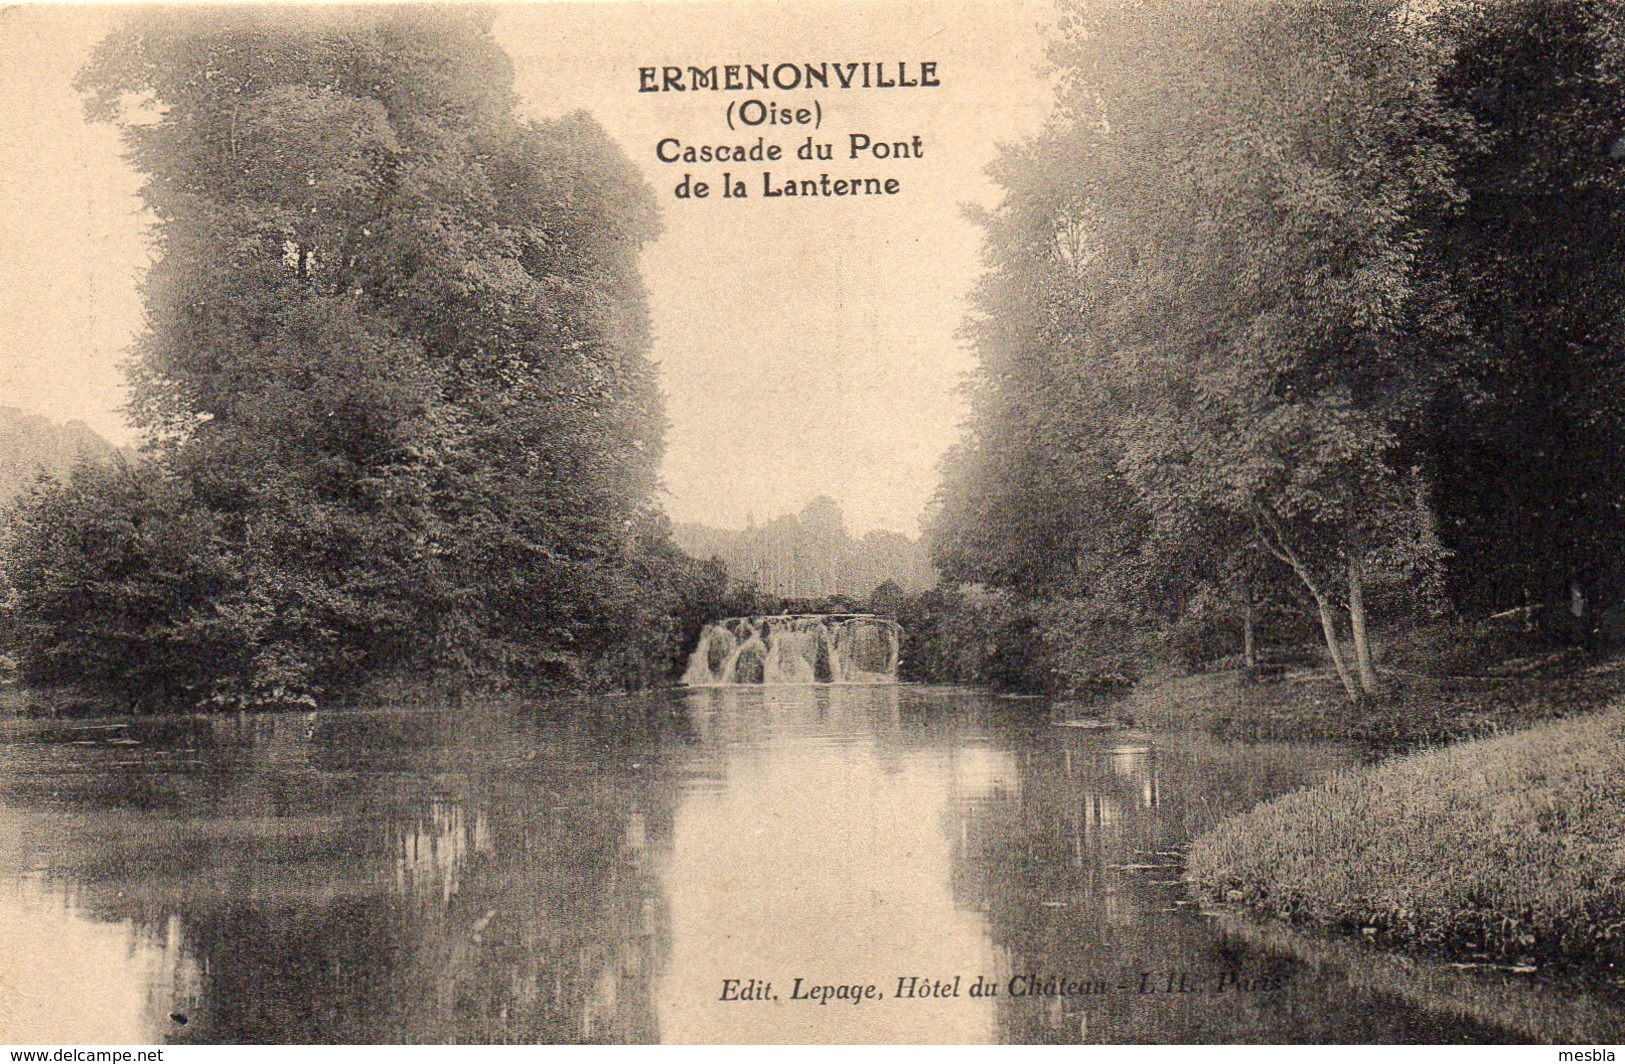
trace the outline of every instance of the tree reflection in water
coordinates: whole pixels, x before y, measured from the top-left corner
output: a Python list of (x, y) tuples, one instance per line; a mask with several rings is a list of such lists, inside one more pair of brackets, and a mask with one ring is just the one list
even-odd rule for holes
[[(1194, 736), (1040, 727), (1008, 729), (1008, 740), (1020, 751), (1018, 783), (1003, 801), (964, 803), (956, 845), (956, 889), (964, 904), (985, 909), (1008, 962), (1024, 996), (1001, 999), (1000, 1035), (1011, 1042), (1186, 1043), (1469, 1041), (1505, 1039), (1507, 1033), (1433, 1016), (1387, 997), (1351, 990), (1336, 972), (1320, 972), (1228, 942), (1192, 907), (1182, 883), (1184, 846), (1224, 815), (1320, 779), (1348, 759), (1341, 751), (1323, 745), (1222, 743)], [(1072, 996), (1032, 994), (1051, 975), (1074, 981)]]
[[(5, 872), (40, 867), (50, 887), (20, 924), (113, 925), (92, 964), (162, 1000), (117, 1019), (118, 1041), (300, 1042), (502, 1042), (645, 1041), (656, 1036), (646, 987), (663, 945), (663, 906), (648, 873), (648, 853), (669, 829), (671, 787), (661, 785), (661, 729), (558, 724), (505, 713), (229, 717), (195, 722), (187, 735), (137, 721), (117, 732), (128, 744), (85, 743), (80, 730), (28, 727), (4, 745)], [(199, 973), (170, 987), (109, 963), (128, 938), (161, 955), (168, 968)], [(83, 1015), (77, 993), (17, 1018), (13, 1041), (60, 1030), (63, 1041), (86, 1040), (48, 1018)], [(19, 899), (7, 873), (0, 903), (15, 912)], [(53, 963), (38, 957), (30, 979)]]
[[(247, 716), (76, 725), (13, 721), (0, 725), (0, 1021), (0, 1041), (204, 1042), (965, 1041), (1068, 1042), (1475, 1041), (1515, 1036), (1404, 1004), (1397, 995), (1353, 983), (1336, 965), (1305, 967), (1225, 938), (1187, 902), (1181, 882), (1184, 845), (1224, 815), (1322, 777), (1350, 759), (1333, 746), (1222, 743), (1180, 735), (1070, 729), (1044, 723), (1042, 707), (954, 689), (822, 686), (706, 689), (569, 707)], [(899, 977), (942, 978), (963, 977), (961, 997), (834, 1006), (789, 1002), (790, 981), (876, 983), (890, 998)], [(1099, 983), (1094, 995), (1009, 997), (1012, 976)], [(728, 978), (772, 980), (779, 1002), (719, 1002)], [(1275, 990), (1167, 993), (1169, 978), (1211, 984), (1226, 976)], [(977, 975), (1000, 985), (996, 999), (965, 996)]]

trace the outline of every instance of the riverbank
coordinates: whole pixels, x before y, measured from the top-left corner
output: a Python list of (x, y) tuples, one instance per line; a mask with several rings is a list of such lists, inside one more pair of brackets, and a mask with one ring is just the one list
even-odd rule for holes
[(178, 719), (227, 714), (306, 714), (320, 712), (426, 711), (479, 706), (507, 708), (528, 707), (547, 713), (590, 711), (602, 715), (674, 686), (668, 683), (635, 690), (581, 686), (536, 686), (526, 689), (511, 686), (459, 687), (385, 677), (342, 699), (323, 704), (307, 699), (239, 705), (181, 705), (139, 710), (70, 686), (32, 687), (20, 683), (0, 684), (0, 720), (11, 718), (73, 721), (98, 720)]
[(1356, 935), (1376, 943), (1522, 967), (1580, 967), (1619, 985), (1625, 968), (1625, 731), (1625, 703), (1606, 710), (1496, 738), (1464, 743), (1337, 776), (1324, 786), (1287, 795), (1229, 820), (1194, 843), (1186, 875), (1199, 897), (1308, 929)]
[(1257, 920), (1238, 912), (1220, 911), (1212, 918), (1227, 940), (1280, 957), (1290, 957), (1318, 972), (1333, 974), (1352, 992), (1379, 994), (1438, 1015), (1517, 1032), (1524, 1040), (1550, 1044), (1616, 1044), (1625, 1039), (1625, 1017), (1618, 990), (1584, 978), (1555, 978), (1504, 965), (1424, 959), (1389, 950), (1373, 949), (1354, 939), (1300, 931), (1277, 920)]
[(1352, 741), (1379, 751), (1405, 750), (1484, 738), (1586, 713), (1625, 696), (1625, 658), (1596, 664), (1576, 655), (1555, 655), (1538, 661), (1511, 660), (1477, 675), (1429, 676), (1406, 672), (1384, 671), (1382, 697), (1351, 705), (1334, 675), (1325, 669), (1292, 669), (1268, 680), (1256, 681), (1241, 671), (1146, 677), (1110, 710), (1123, 721), (1150, 728), (1203, 730), (1223, 739)]

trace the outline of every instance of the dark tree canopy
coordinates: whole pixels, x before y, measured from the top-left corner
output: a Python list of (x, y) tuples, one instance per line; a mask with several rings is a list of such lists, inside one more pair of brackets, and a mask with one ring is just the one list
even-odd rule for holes
[[(195, 657), (183, 697), (229, 704), (307, 700), (347, 692), (379, 674), (520, 683), (647, 680), (667, 652), (633, 645), (670, 636), (669, 609), (683, 566), (652, 503), (664, 424), (636, 255), (659, 230), (653, 198), (619, 148), (583, 113), (543, 124), (518, 117), (509, 62), (491, 36), (489, 13), (424, 8), (142, 11), (100, 46), (78, 80), (92, 116), (120, 124), (155, 218), (155, 262), (145, 281), (148, 325), (132, 360), (133, 416), (150, 437), (146, 462), (107, 482), (91, 477), (33, 505), (23, 537), (20, 609), (33, 647), (24, 664), (36, 679), (69, 679), (108, 622), (62, 573), (104, 585), (167, 585), (136, 613), (148, 633)], [(46, 512), (69, 524), (110, 520), (126, 525), (118, 551), (88, 552), (45, 525)], [(196, 564), (219, 570), (215, 582), (179, 578), (157, 543), (179, 533), (206, 542)]]
[[(1328, 652), (1352, 695), (1378, 691), (1367, 632), (1368, 601), (1392, 618), (1446, 607), (1480, 611), (1577, 596), (1583, 612), (1625, 598), (1621, 512), (1625, 497), (1625, 384), (1619, 352), (1620, 189), (1625, 173), (1620, 14), (1615, 4), (1494, 0), (1423, 7), (1394, 0), (1167, 3), (1068, 4), (1051, 52), (1061, 81), (1056, 114), (1043, 134), (1005, 151), (995, 171), (1006, 197), (984, 220), (987, 269), (967, 333), (980, 355), (967, 434), (949, 458), (933, 533), (936, 557), (949, 578), (1009, 591), (1041, 612), (1064, 603), (1074, 640), (1097, 639), (1099, 624), (1170, 632), (1201, 616), (1244, 614), (1297, 588), (1319, 620)], [(1355, 650), (1343, 660), (1343, 625)]]
[(1482, 610), (1537, 604), (1578, 590), (1592, 601), (1618, 606), (1625, 586), (1625, 349), (1619, 337), (1625, 294), (1616, 280), (1625, 264), (1625, 50), (1625, 11), (1613, 4), (1508, 1), (1453, 9), (1440, 26), (1454, 57), (1441, 82), (1444, 98), (1471, 121), (1471, 134), (1458, 144), (1465, 207), (1439, 223), (1434, 237), (1438, 260), (1450, 276), (1481, 345), (1461, 388), (1440, 397), (1426, 445), (1436, 462), (1442, 531), (1457, 554), (1450, 581), (1461, 603)]

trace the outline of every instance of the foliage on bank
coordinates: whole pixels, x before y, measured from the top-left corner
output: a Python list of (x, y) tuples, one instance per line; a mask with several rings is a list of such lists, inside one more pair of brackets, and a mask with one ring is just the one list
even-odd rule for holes
[(893, 612), (904, 632), (901, 678), (918, 682), (985, 685), (998, 690), (1034, 694), (1069, 694), (1124, 686), (1135, 681), (1162, 635), (1111, 624), (1066, 600), (1042, 601), (995, 588), (946, 586), (903, 597)]
[(1227, 822), (1192, 846), (1186, 873), (1196, 889), (1212, 901), (1233, 904), (1311, 928), (1351, 933), (1389, 944), (1524, 962), (1625, 963), (1625, 735), (1625, 711), (1611, 710), (1506, 736), (1437, 750), (1339, 776), (1321, 787), (1284, 796)]
[[(946, 461), (943, 496), (929, 532), (944, 579), (1009, 595), (1038, 628), (1093, 639), (1128, 632), (1141, 670), (1169, 667), (1215, 632), (1233, 633), (1225, 653), (1255, 663), (1260, 642), (1300, 643), (1305, 621), (1351, 702), (1382, 695), (1375, 631), (1527, 608), (1555, 640), (1598, 643), (1625, 632), (1620, 510), (1625, 501), (1625, 398), (1617, 273), (1625, 261), (1625, 173), (1617, 131), (1625, 126), (1625, 14), (1612, 5), (1514, 0), (1417, 8), (1397, 0), (1254, 4), (1068, 4), (1052, 49), (1061, 84), (1054, 118), (1041, 134), (1004, 152), (995, 171), (1006, 197), (984, 220), (987, 268), (967, 331), (979, 357), (967, 434)], [(1044, 668), (1067, 683), (1110, 669), (1056, 655)]]
[(517, 117), (509, 62), (492, 37), (490, 13), (381, 7), (286, 14), (267, 9), (138, 13), (100, 45), (79, 79), (92, 117), (119, 125), (154, 218), (155, 261), (144, 282), (148, 326), (132, 359), (133, 416), (149, 441), (139, 460), (80, 471), (23, 499), (6, 533), (7, 625), (26, 682), (81, 685), (91, 695), (144, 708), (307, 704), (351, 696), (377, 677), (412, 677), (443, 685), (638, 685), (664, 675), (693, 601), (715, 587), (715, 574), (677, 552), (653, 502), (664, 424), (636, 255), (659, 231), (654, 198), (622, 151), (584, 114), (539, 124)]
[(1427, 676), (1411, 673), (1386, 675), (1387, 697), (1350, 706), (1342, 697), (1335, 679), (1325, 670), (1293, 669), (1265, 678), (1237, 669), (1188, 674), (1166, 672), (1147, 677), (1109, 708), (1111, 715), (1147, 728), (1201, 730), (1218, 737), (1247, 740), (1327, 740), (1355, 742), (1371, 753), (1393, 753), (1504, 734), (1550, 721), (1584, 714), (1625, 695), (1625, 672), (1615, 663), (1593, 667), (1577, 656), (1564, 655), (1546, 665), (1515, 673), (1502, 669), (1471, 676)]

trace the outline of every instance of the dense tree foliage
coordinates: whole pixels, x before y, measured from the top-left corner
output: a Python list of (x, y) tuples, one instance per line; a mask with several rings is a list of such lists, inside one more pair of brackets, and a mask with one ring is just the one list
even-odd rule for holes
[(988, 268), (969, 333), (981, 356), (968, 434), (948, 459), (942, 505), (932, 530), (938, 559), (949, 578), (1000, 588), (1041, 606), (1081, 642), (1133, 630), (1152, 659), (1191, 626), (1242, 617), (1249, 662), (1257, 607), (1298, 595), (1317, 620), (1327, 653), (1351, 697), (1379, 691), (1367, 616), (1520, 605), (1571, 595), (1588, 611), (1620, 599), (1621, 412), (1625, 410), (1617, 349), (1621, 133), (1618, 13), (1607, 5), (1486, 0), (1433, 9), (1389, 0), (1172, 5), (1073, 3), (1052, 51), (1062, 78), (1056, 115), (1042, 135), (1006, 151), (996, 169), (1006, 199), (985, 221)]
[(399, 674), (451, 683), (641, 682), (665, 666), (674, 605), (704, 575), (670, 546), (667, 526), (652, 506), (663, 424), (636, 253), (659, 228), (653, 198), (619, 148), (584, 114), (542, 124), (517, 117), (508, 61), (491, 37), (488, 14), (424, 9), (142, 12), (100, 46), (79, 79), (93, 117), (119, 123), (155, 218), (155, 259), (145, 283), (148, 324), (133, 361), (134, 415), (151, 440), (145, 460), (112, 473), (89, 473), (24, 504), (12, 553), (25, 674), (39, 680), (81, 679), (129, 698), (232, 704), (305, 702), (348, 693), (377, 675)]
[(1471, 120), (1472, 139), (1459, 145), (1463, 208), (1434, 227), (1435, 253), (1482, 345), (1459, 390), (1440, 397), (1426, 446), (1436, 463), (1437, 503), (1442, 528), (1456, 554), (1450, 581), (1461, 604), (1482, 610), (1530, 605), (1578, 594), (1576, 626), (1593, 628), (1599, 608), (1617, 613), (1625, 586), (1625, 521), (1625, 354), (1618, 329), (1625, 296), (1616, 280), (1625, 257), (1625, 10), (1614, 4), (1508, 2), (1454, 9), (1439, 27), (1455, 58), (1442, 81), (1442, 97)]

